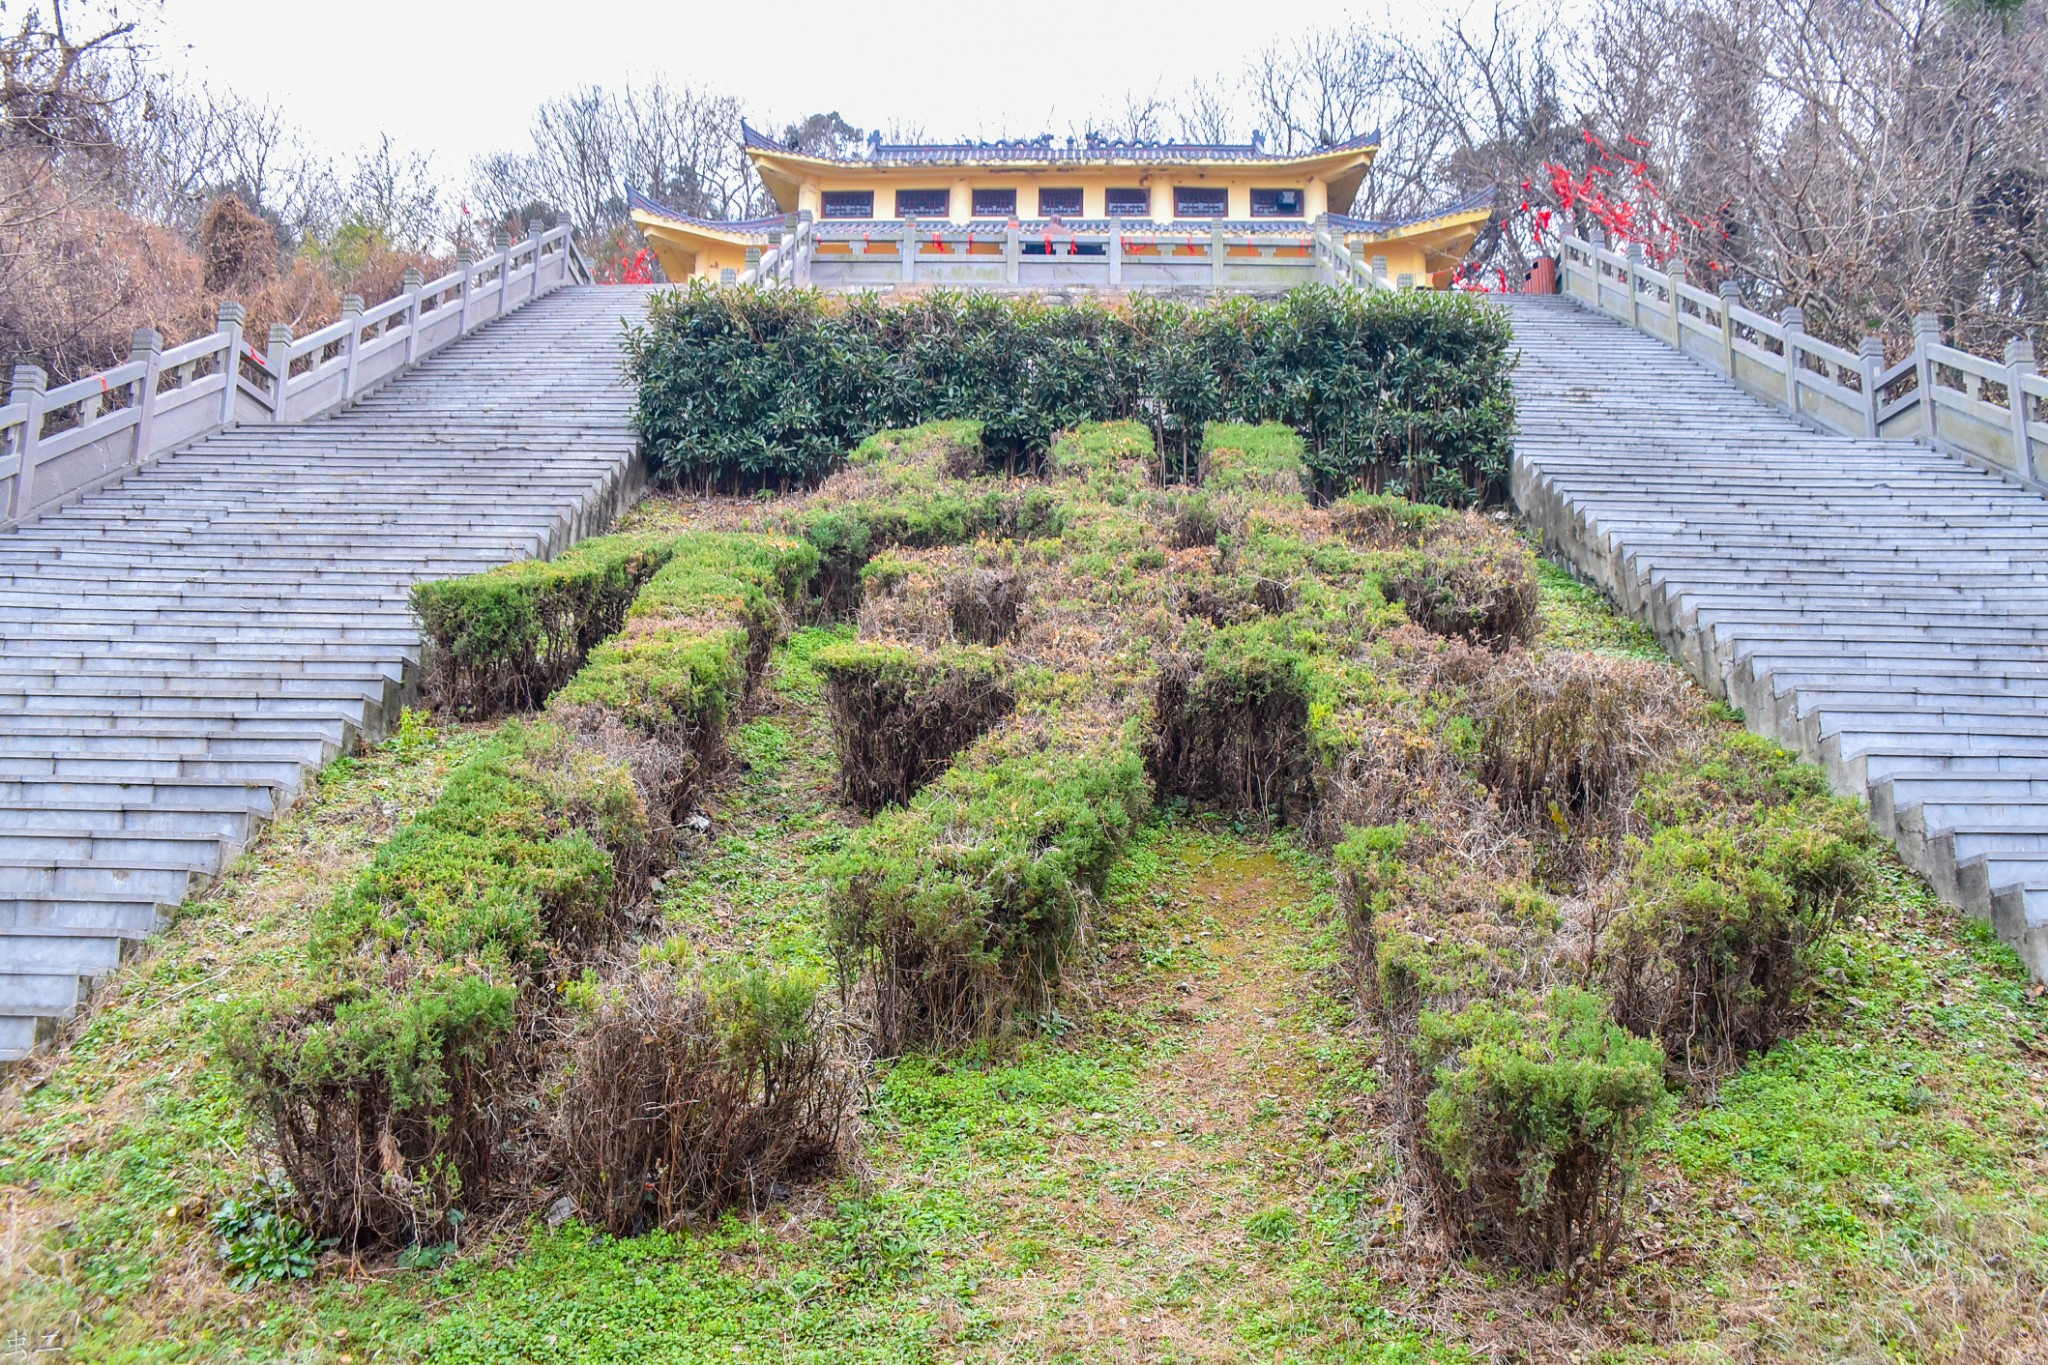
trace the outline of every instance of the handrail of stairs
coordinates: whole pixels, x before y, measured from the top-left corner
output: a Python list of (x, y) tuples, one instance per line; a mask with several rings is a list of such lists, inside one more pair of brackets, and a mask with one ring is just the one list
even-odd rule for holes
[(2038, 374), (2032, 342), (2022, 338), (2007, 343), (2002, 363), (1943, 344), (1938, 317), (1916, 314), (1912, 351), (1888, 366), (1882, 338), (1867, 335), (1854, 353), (1806, 334), (1802, 309), (1786, 308), (1776, 319), (1743, 306), (1735, 283), (1725, 282), (1717, 295), (1689, 283), (1682, 260), (1661, 271), (1647, 264), (1641, 246), (1617, 253), (1600, 240), (1565, 235), (1560, 252), (1560, 291), (1579, 303), (1661, 340), (1732, 379), (1740, 388), (1823, 430), (1851, 437), (1917, 440), (1956, 454), (2039, 492), (2048, 493), (2048, 379)]
[(138, 329), (128, 363), (51, 390), (40, 366), (16, 364), (7, 401), (0, 408), (0, 528), (15, 526), (201, 437), (244, 422), (302, 422), (343, 406), (446, 344), (564, 284), (588, 279), (566, 224), (547, 231), (534, 220), (519, 243), (501, 230), (493, 254), (481, 259), (460, 252), (454, 270), (430, 282), (409, 270), (401, 294), (367, 309), (359, 296), (345, 296), (342, 319), (300, 338), (278, 325), (260, 350), (243, 336), (244, 307), (235, 301), (220, 304), (216, 331), (167, 350), (154, 330)]

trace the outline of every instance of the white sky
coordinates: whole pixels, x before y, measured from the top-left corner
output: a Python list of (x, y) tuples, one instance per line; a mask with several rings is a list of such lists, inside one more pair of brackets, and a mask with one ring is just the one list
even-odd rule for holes
[[(1121, 103), (1124, 92), (1174, 94), (1191, 79), (1239, 70), (1248, 54), (1272, 40), (1343, 20), (1356, 8), (1339, 0), (1005, 0), (1001, 3), (788, 0), (716, 5), (694, 0), (296, 0), (265, 5), (244, 0), (167, 0), (152, 27), (160, 54), (246, 96), (271, 98), (325, 150), (346, 155), (388, 132), (403, 147), (432, 153), (443, 176), (459, 177), (479, 151), (524, 144), (526, 122), (538, 101), (591, 81), (610, 85), (656, 73), (734, 94), (757, 115), (782, 120), (835, 108), (855, 126), (920, 125), (931, 137), (1020, 135), (1059, 130)], [(1441, 12), (1413, 0), (1365, 1), (1369, 11), (1426, 16)]]

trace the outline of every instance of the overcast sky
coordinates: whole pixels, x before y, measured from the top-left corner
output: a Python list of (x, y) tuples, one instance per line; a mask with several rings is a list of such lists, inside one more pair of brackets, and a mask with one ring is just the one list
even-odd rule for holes
[(781, 120), (835, 108), (855, 126), (917, 125), (933, 136), (1027, 135), (1065, 129), (1095, 111), (1120, 105), (1125, 92), (1173, 94), (1192, 78), (1239, 71), (1246, 56), (1268, 42), (1360, 13), (1394, 13), (1415, 23), (1441, 11), (1410, 0), (1300, 0), (1283, 4), (1222, 0), (1032, 0), (989, 3), (788, 0), (714, 5), (695, 0), (293, 0), (265, 5), (241, 0), (167, 0), (153, 24), (160, 53), (244, 95), (271, 98), (328, 151), (349, 153), (388, 131), (402, 145), (433, 153), (443, 175), (461, 175), (474, 153), (519, 143), (536, 102), (586, 83), (614, 84), (656, 73), (734, 93), (751, 109)]

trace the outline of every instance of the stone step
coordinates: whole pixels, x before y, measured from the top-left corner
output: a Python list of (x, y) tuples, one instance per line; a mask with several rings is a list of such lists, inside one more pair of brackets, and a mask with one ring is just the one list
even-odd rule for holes
[(16, 1060), (78, 1006), (81, 989), (260, 832), (322, 762), (380, 733), (406, 698), (420, 647), (407, 596), (416, 582), (554, 552), (603, 527), (637, 476), (632, 391), (618, 372), (618, 318), (639, 314), (649, 290), (563, 290), (457, 343), (333, 417), (297, 426), (248, 426), (216, 434), (0, 537), (0, 1060)]

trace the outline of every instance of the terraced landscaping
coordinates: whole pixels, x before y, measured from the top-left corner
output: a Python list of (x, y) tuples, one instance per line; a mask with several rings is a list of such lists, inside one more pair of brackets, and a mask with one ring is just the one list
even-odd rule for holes
[[(2048, 1010), (2011, 953), (1949, 910), (1826, 800), (1811, 775), (1709, 708), (1650, 642), (1492, 519), (1360, 496), (1313, 508), (1291, 482), (1289, 432), (1212, 426), (1202, 486), (1157, 484), (1149, 433), (1113, 424), (1061, 436), (1040, 479), (976, 473), (971, 424), (880, 437), (815, 491), (774, 500), (653, 497), (558, 573), (513, 570), (450, 585), (434, 714), (345, 761), (99, 996), (65, 1047), (27, 1072), (0, 1122), (7, 1338), (84, 1360), (847, 1361), (2026, 1360), (2040, 1355), (2048, 1250)], [(757, 1144), (737, 1186), (651, 1164), (637, 1186), (586, 1155), (594, 1057), (618, 1020), (670, 1037), (724, 1086), (736, 1018), (775, 1027), (774, 1077), (828, 1077), (829, 1152)], [(1525, 1170), (1605, 1141), (1619, 1189), (1610, 1244), (1560, 1265), (1512, 1207), (1456, 1200), (1457, 1137), (1509, 1131)], [(1781, 926), (1754, 969), (1783, 971), (1783, 994), (1677, 1028), (1652, 986), (1690, 961), (1674, 925), (1720, 912), (1726, 953), (1744, 945), (1732, 904)], [(414, 1013), (349, 1072), (295, 1045), (395, 988), (497, 982), (511, 1026), (466, 1054), (441, 1012)], [(279, 1146), (278, 1118), (340, 1095), (376, 1119), (364, 1200), (276, 1191), (266, 1174), (312, 1150)], [(501, 1108), (484, 1165), (411, 1122), (449, 1100), (377, 1088), (398, 1043), (415, 1059), (471, 1057)], [(546, 864), (468, 844), (484, 779)], [(1594, 733), (1520, 725), (1561, 695), (1608, 718)], [(1753, 868), (1742, 881), (1687, 859), (1702, 845)], [(756, 1082), (740, 1111), (788, 1116)], [(1569, 1134), (1514, 1127), (1539, 1106)], [(545, 664), (549, 687), (502, 685)]]

